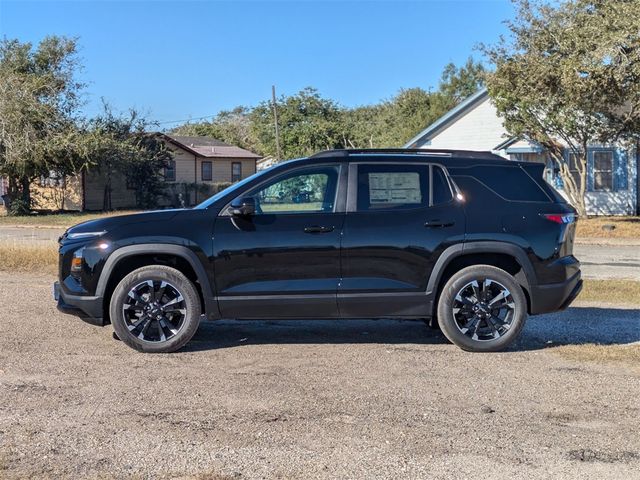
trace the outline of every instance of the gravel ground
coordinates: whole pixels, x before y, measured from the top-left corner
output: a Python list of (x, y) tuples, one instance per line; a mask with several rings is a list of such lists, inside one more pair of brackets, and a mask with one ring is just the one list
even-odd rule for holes
[(468, 354), (447, 343), (439, 332), (427, 329), (422, 323), (405, 321), (222, 322), (204, 323), (186, 351), (170, 355), (142, 355), (111, 339), (111, 328), (97, 328), (56, 312), (50, 293), (51, 277), (0, 273), (1, 332), (0, 337), (0, 477), (15, 478), (313, 478), (582, 478), (637, 478), (640, 470), (640, 373), (638, 368), (569, 361), (553, 353), (557, 344), (596, 342), (626, 344), (640, 341), (640, 312), (635, 309), (581, 305), (561, 314), (531, 318), (516, 348), (501, 354)]

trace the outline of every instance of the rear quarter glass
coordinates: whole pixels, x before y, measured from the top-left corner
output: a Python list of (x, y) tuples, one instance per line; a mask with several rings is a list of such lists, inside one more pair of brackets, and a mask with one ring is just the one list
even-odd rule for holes
[(479, 183), (496, 195), (508, 201), (523, 202), (543, 202), (550, 203), (553, 199), (531, 175), (518, 165), (510, 166), (479, 165), (474, 167), (456, 169), (452, 173), (455, 179), (457, 176), (462, 183), (466, 183), (462, 178), (469, 178)]

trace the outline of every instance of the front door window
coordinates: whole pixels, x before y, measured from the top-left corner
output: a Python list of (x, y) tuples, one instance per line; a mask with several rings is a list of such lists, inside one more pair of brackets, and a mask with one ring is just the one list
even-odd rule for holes
[(248, 195), (256, 198), (256, 214), (285, 214), (308, 213), (330, 213), (334, 210), (338, 178), (338, 166), (327, 166), (318, 168), (305, 169), (280, 178), (265, 186), (260, 187)]

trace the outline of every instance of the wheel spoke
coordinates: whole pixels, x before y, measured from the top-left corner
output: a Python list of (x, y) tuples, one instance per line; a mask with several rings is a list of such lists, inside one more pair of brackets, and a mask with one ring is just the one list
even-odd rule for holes
[(466, 306), (473, 306), (473, 305), (478, 302), (475, 302), (464, 296), (463, 297), (460, 293), (454, 298), (458, 301), (462, 303)]
[(145, 305), (135, 304), (126, 304), (122, 307), (127, 310), (139, 311), (143, 311), (145, 307), (143, 306)]
[(140, 325), (147, 320), (148, 320), (148, 317), (146, 315), (142, 315), (137, 321), (127, 326), (130, 332), (134, 330)]
[(498, 338), (501, 336), (499, 330), (498, 326), (495, 323), (493, 317), (488, 317), (486, 322), (492, 331), (493, 338)]
[(158, 332), (160, 340), (161, 341), (166, 341), (166, 337), (163, 328), (162, 323), (159, 319), (159, 321), (156, 321), (156, 325)]
[(167, 303), (163, 305), (163, 308), (173, 305), (184, 300), (182, 296), (183, 295), (178, 295), (177, 297)]
[(477, 303), (478, 302), (481, 300), (481, 290), (477, 281), (473, 281), (471, 284), (474, 294)]
[(152, 322), (151, 319), (146, 318), (145, 321), (145, 323), (141, 331), (138, 336), (138, 338), (143, 339), (145, 339), (146, 335), (146, 333), (148, 330)]
[(177, 331), (173, 326), (168, 319), (164, 318), (160, 320), (159, 323), (162, 327), (167, 328), (170, 332), (171, 330), (172, 335), (174, 335), (178, 332)]
[(162, 299), (164, 295), (167, 284), (166, 282), (162, 281), (160, 285), (160, 287), (155, 293), (154, 300), (157, 302), (161, 302)]
[(506, 299), (510, 294), (511, 293), (507, 290), (501, 290), (495, 297), (488, 302), (488, 306), (492, 306), (497, 302)]

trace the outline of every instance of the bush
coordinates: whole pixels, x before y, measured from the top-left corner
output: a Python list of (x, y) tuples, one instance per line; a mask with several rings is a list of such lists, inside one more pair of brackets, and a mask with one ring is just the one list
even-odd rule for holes
[(21, 198), (14, 198), (10, 203), (7, 212), (9, 216), (26, 216), (30, 214), (31, 210), (29, 202), (28, 202)]

